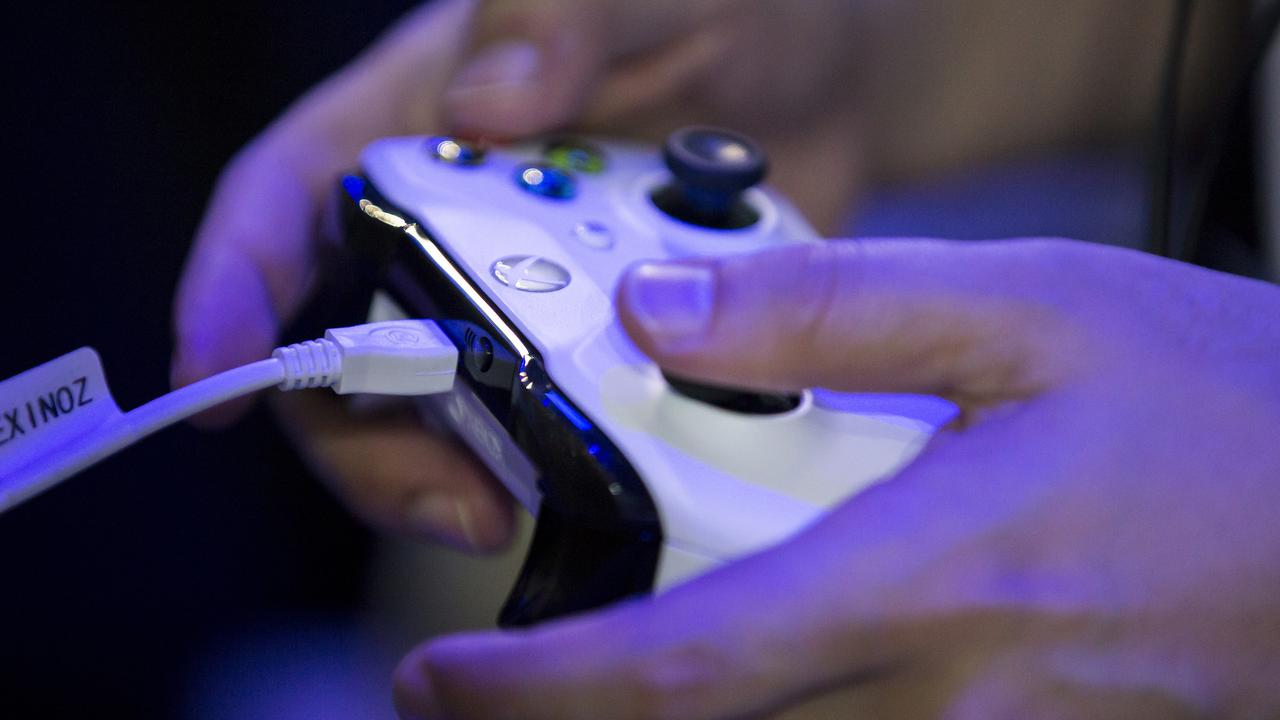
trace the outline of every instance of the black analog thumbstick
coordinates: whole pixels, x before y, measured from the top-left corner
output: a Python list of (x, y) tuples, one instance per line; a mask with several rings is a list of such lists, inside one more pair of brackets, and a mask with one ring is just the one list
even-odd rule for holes
[(672, 181), (654, 191), (651, 198), (657, 206), (673, 218), (699, 226), (717, 229), (738, 229), (750, 226), (758, 220), (758, 212), (742, 198), (744, 191), (759, 183), (767, 173), (767, 163), (764, 153), (754, 141), (740, 134), (713, 127), (695, 126), (678, 129), (668, 137), (663, 148), (663, 158), (673, 177)]

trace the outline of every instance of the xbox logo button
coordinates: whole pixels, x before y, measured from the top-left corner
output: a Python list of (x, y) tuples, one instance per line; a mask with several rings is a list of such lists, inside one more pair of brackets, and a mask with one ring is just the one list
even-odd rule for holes
[(495, 262), (492, 268), (493, 275), (505, 285), (521, 291), (532, 292), (550, 292), (561, 289), (569, 284), (571, 278), (569, 272), (559, 265), (542, 257), (531, 255), (514, 255), (505, 257)]

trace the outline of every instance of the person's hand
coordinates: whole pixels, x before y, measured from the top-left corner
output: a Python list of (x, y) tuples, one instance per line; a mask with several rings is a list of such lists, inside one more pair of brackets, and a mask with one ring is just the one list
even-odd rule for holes
[[(340, 173), (356, 166), (359, 149), (377, 137), (453, 129), (494, 136), (520, 136), (572, 124), (593, 131), (654, 136), (684, 121), (730, 122), (759, 137), (777, 159), (775, 176), (817, 222), (832, 223), (853, 191), (852, 130), (841, 120), (848, 112), (846, 87), (850, 44), (844, 34), (847, 2), (784, 4), (771, 0), (701, 0), (649, 3), (592, 0), (496, 1), (439, 0), (407, 16), (357, 60), (301, 99), (230, 162), (218, 183), (185, 269), (175, 304), (176, 347), (172, 375), (176, 386), (264, 357), (276, 344), (278, 329), (302, 304), (314, 279), (321, 211)], [(341, 404), (330, 399), (288, 396), (277, 402), (304, 454), (356, 512), (384, 526), (439, 537), (463, 546), (485, 548), (502, 544), (512, 531), (510, 498), (467, 452), (420, 430), (409, 412), (390, 419), (350, 418)], [(204, 415), (205, 423), (227, 422), (245, 408), (243, 401)]]
[(966, 244), (931, 241), (852, 241), (788, 248), (740, 258), (639, 265), (623, 280), (618, 298), (622, 321), (640, 347), (671, 372), (728, 384), (790, 391), (816, 386), (846, 391), (906, 391), (946, 395), (962, 408), (961, 417), (897, 475), (852, 498), (794, 539), (655, 596), (521, 631), (466, 634), (428, 642), (404, 658), (397, 672), (396, 701), (403, 718), (665, 718), (945, 718), (1270, 717), (1280, 712), (1280, 349), (1280, 288), (1134, 253), (1061, 241), (1019, 241)]
[(904, 55), (886, 50), (910, 45), (901, 41), (917, 2), (892, 3), (839, 0), (652, 0), (643, 3), (624, 0), (493, 0), (484, 5), (467, 65), (456, 75), (444, 99), (449, 121), (466, 133), (498, 136), (529, 135), (567, 124), (584, 132), (661, 142), (667, 133), (685, 124), (721, 124), (753, 136), (771, 157), (770, 183), (789, 196), (813, 224), (830, 231), (846, 212), (862, 183), (861, 121), (882, 85), (904, 79), (882, 61)]
[[(473, 18), (473, 5), (465, 0), (443, 0), (410, 14), (351, 64), (303, 97), (233, 159), (220, 178), (187, 261), (174, 306), (175, 342), (172, 376), (175, 387), (267, 356), (276, 345), (278, 332), (306, 299), (316, 273), (322, 213), (341, 172), (354, 168), (360, 148), (377, 137), (441, 128), (440, 98), (462, 53)], [(491, 548), (505, 544), (513, 529), (512, 503), (504, 490), (471, 455), (442, 436), (425, 433), (407, 408), (388, 417), (349, 417), (345, 402), (308, 393), (292, 393), (275, 403), (303, 455), (355, 512), (380, 526), (441, 539), (462, 547)], [(198, 419), (207, 424), (224, 424), (242, 413), (248, 400), (219, 407)]]

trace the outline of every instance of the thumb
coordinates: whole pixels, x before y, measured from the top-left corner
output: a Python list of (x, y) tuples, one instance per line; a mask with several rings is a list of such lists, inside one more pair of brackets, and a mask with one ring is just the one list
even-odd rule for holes
[(1051, 240), (969, 243), (917, 240), (858, 240), (796, 245), (728, 258), (639, 263), (630, 269), (619, 285), (617, 304), (621, 321), (641, 349), (674, 374), (725, 385), (786, 391), (818, 386), (844, 391), (917, 392), (944, 395), (965, 404), (1024, 397), (1058, 381), (1080, 357), (1060, 353), (1077, 331), (1065, 306), (1058, 303), (1051, 263), (1044, 260), (1068, 244)]
[(446, 111), (454, 127), (466, 133), (518, 137), (538, 133), (567, 123), (579, 115), (590, 90), (604, 70), (605, 55), (603, 31), (605, 3), (555, 0), (548, 2), (495, 3), (486, 8), (477, 28), (472, 54), (455, 75), (444, 97)]

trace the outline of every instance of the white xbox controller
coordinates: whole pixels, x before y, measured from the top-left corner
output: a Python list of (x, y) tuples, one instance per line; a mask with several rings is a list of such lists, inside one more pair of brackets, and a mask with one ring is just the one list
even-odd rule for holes
[(348, 241), (379, 265), (381, 293), (374, 314), (427, 316), (438, 321), (462, 351), (454, 393), (426, 400), (539, 520), (528, 560), (500, 620), (522, 624), (597, 606), (635, 593), (658, 590), (714, 566), (781, 541), (811, 523), (832, 506), (896, 470), (911, 459), (954, 409), (940, 399), (915, 396), (857, 396), (814, 390), (792, 397), (699, 385), (668, 378), (629, 341), (617, 322), (611, 298), (625, 267), (638, 260), (742, 253), (787, 243), (819, 242), (817, 234), (788, 202), (759, 183), (765, 172), (764, 156), (751, 140), (724, 130), (694, 127), (674, 132), (662, 150), (610, 141), (562, 139), (489, 149), (445, 136), (393, 138), (374, 142), (362, 154), (362, 175), (345, 178)]

